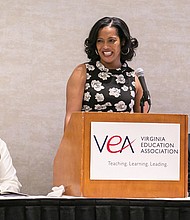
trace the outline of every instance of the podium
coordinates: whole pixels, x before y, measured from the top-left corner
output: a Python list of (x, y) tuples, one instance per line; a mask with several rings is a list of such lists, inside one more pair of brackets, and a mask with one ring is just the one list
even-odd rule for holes
[[(187, 197), (188, 177), (188, 116), (181, 114), (151, 114), (132, 113), (88, 112), (77, 112), (72, 114), (71, 118), (63, 136), (54, 160), (53, 171), (53, 185), (55, 186), (64, 185), (66, 190), (65, 195), (88, 197), (93, 198), (182, 198)], [(179, 125), (180, 148), (179, 171), (179, 180), (135, 180), (131, 179), (121, 180), (110, 180), (90, 179), (90, 166), (91, 162), (90, 160), (91, 124), (94, 122), (105, 122), (150, 124), (154, 127), (154, 124), (175, 124)]]

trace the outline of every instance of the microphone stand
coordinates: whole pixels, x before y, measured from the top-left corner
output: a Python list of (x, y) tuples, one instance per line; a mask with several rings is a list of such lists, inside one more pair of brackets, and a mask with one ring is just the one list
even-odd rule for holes
[(144, 113), (144, 108), (145, 104), (144, 104), (146, 100), (145, 99), (143, 95), (140, 101), (141, 111), (141, 113)]

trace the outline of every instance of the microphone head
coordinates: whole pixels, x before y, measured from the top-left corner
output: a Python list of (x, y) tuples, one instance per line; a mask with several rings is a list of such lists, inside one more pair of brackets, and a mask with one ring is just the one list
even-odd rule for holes
[(135, 70), (135, 75), (136, 73), (137, 77), (144, 76), (144, 70), (142, 68), (138, 68)]

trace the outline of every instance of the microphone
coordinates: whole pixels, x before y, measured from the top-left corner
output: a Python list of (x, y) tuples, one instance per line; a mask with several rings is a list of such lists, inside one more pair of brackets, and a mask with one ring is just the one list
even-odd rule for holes
[(144, 106), (144, 102), (147, 101), (150, 107), (151, 103), (151, 99), (150, 94), (147, 88), (144, 76), (144, 70), (141, 68), (137, 68), (135, 71), (135, 73), (137, 76), (139, 80), (143, 90), (143, 96), (141, 101), (141, 103), (142, 101)]

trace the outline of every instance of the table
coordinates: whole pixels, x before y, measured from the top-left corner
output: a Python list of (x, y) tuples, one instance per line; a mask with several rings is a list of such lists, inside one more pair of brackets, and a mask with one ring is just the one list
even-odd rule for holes
[(44, 198), (46, 197), (38, 198), (29, 197), (25, 198), (8, 198), (0, 199), (0, 220), (190, 220), (190, 198), (180, 199), (117, 199), (73, 198), (70, 199), (66, 198)]

